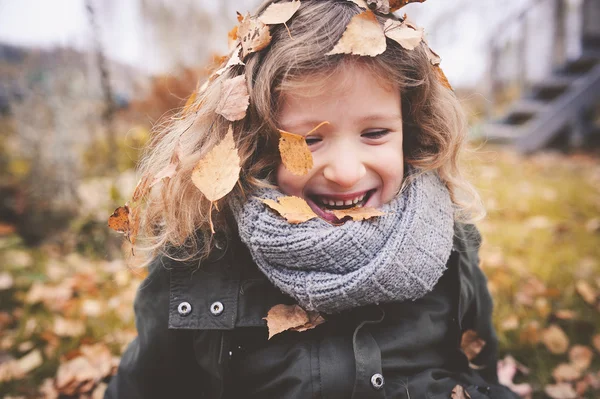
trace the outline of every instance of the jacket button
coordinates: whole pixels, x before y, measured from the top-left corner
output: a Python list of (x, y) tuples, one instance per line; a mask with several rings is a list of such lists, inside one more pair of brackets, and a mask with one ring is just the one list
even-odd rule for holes
[(382, 388), (384, 385), (384, 377), (381, 375), (383, 374), (375, 373), (371, 378), (371, 385), (372, 385), (374, 389), (378, 390)]
[(218, 301), (211, 304), (210, 308), (210, 312), (215, 316), (219, 316), (224, 310), (224, 305), (220, 302)]
[(191, 313), (192, 308), (190, 303), (188, 302), (181, 302), (178, 306), (177, 311), (178, 309), (178, 313), (182, 316), (186, 316), (190, 313)]

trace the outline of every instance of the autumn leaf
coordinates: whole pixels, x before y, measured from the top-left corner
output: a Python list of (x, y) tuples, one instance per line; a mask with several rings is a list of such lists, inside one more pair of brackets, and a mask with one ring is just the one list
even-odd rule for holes
[(238, 25), (235, 25), (228, 33), (228, 46), (229, 50), (233, 50), (239, 43), (238, 34)]
[(461, 348), (464, 353), (469, 361), (473, 360), (481, 351), (485, 345), (486, 342), (480, 338), (478, 336), (477, 332), (473, 330), (467, 330), (463, 332), (461, 339)]
[(307, 174), (309, 170), (313, 167), (313, 160), (311, 152), (307, 144), (304, 136), (279, 130), (280, 134), (279, 145), (279, 150), (282, 162), (286, 169), (290, 171), (292, 174), (300, 176)]
[(304, 199), (294, 196), (278, 197), (279, 202), (269, 199), (261, 199), (261, 201), (284, 217), (289, 222), (292, 224), (302, 223), (314, 218), (317, 216), (306, 202)]
[(542, 331), (542, 341), (546, 346), (549, 351), (554, 354), (562, 354), (566, 352), (568, 348), (569, 344), (569, 340), (567, 336), (561, 328), (556, 325), (550, 325), (549, 327)]
[(241, 168), (240, 163), (241, 161), (236, 148), (233, 136), (233, 131), (230, 124), (227, 133), (222, 141), (214, 147), (201, 159), (197, 163), (192, 173), (192, 181), (196, 187), (200, 190), (209, 201), (213, 202), (219, 200), (230, 192), (238, 181)]
[(456, 385), (453, 389), (451, 393), (451, 399), (470, 399), (471, 397), (468, 392), (466, 392), (462, 386), (458, 385)]
[(501, 384), (506, 386), (521, 397), (528, 397), (533, 393), (533, 389), (530, 384), (526, 383), (515, 384), (513, 380), (518, 369), (524, 374), (528, 374), (529, 370), (517, 362), (513, 357), (509, 355), (498, 361), (497, 370), (498, 379)]
[(227, 80), (222, 83), (221, 96), (215, 112), (221, 115), (230, 121), (236, 121), (244, 118), (249, 104), (249, 96), (247, 88), (245, 75), (241, 75)]
[(597, 351), (600, 352), (600, 334), (597, 334), (592, 337), (592, 344)]
[(271, 41), (271, 35), (268, 26), (258, 19), (250, 16), (248, 13), (243, 19), (237, 31), (237, 36), (241, 43), (242, 47), (242, 58), (245, 58), (249, 54), (263, 49), (269, 45)]
[(544, 392), (550, 397), (554, 399), (577, 399), (577, 394), (573, 388), (570, 383), (559, 383), (554, 385), (546, 385), (544, 388)]
[(418, 3), (422, 3), (426, 1), (427, 0), (389, 0), (389, 3), (390, 11), (393, 12), (403, 7), (408, 4), (418, 2)]
[(129, 231), (130, 226), (129, 219), (130, 209), (127, 204), (117, 208), (109, 218), (108, 221), (108, 226), (115, 231), (126, 234), (127, 235)]
[(270, 339), (275, 335), (288, 330), (300, 332), (313, 328), (325, 321), (318, 312), (307, 312), (298, 305), (289, 305), (279, 304), (272, 307), (268, 312), (267, 317), (262, 318), (267, 321), (267, 325), (269, 334), (268, 339)]
[(575, 367), (571, 364), (565, 363), (561, 363), (552, 371), (552, 375), (554, 379), (558, 382), (573, 381), (581, 377), (581, 372)]
[(454, 90), (450, 83), (449, 82), (445, 74), (439, 65), (434, 65), (433, 67), (435, 72), (438, 79), (442, 84), (445, 87), (453, 91)]
[(192, 112), (192, 110), (197, 98), (197, 91), (194, 91), (189, 97), (184, 105), (183, 114), (187, 114), (190, 112)]
[(591, 305), (595, 305), (597, 301), (598, 297), (598, 293), (588, 282), (584, 280), (579, 280), (581, 281), (577, 281), (575, 288), (578, 293), (587, 303)]
[(180, 161), (181, 154), (181, 150), (180, 143), (177, 143), (176, 147), (171, 157), (169, 164), (155, 175), (153, 181), (151, 182), (149, 187), (152, 187), (162, 180), (166, 178), (171, 179), (175, 174), (178, 169)]
[(589, 368), (591, 364), (593, 356), (593, 351), (589, 347), (581, 345), (574, 345), (569, 351), (569, 360), (572, 365), (578, 370), (582, 372)]
[(403, 22), (392, 20), (386, 20), (384, 27), (385, 36), (395, 41), (407, 50), (412, 50), (418, 46), (423, 40), (423, 29), (416, 29)]
[(289, 2), (273, 3), (266, 8), (263, 13), (259, 16), (259, 20), (265, 24), (282, 24), (287, 22), (295, 13), (299, 8), (302, 3), (298, 0), (293, 0)]
[(368, 219), (384, 215), (384, 212), (372, 207), (354, 207), (347, 209), (333, 210), (333, 214), (340, 220), (349, 217), (355, 221), (359, 221)]
[(359, 14), (355, 15), (347, 26), (345, 31), (340, 39), (331, 51), (325, 55), (344, 54), (349, 54), (367, 56), (373, 57), (382, 53), (386, 50), (386, 42), (385, 35), (374, 13), (370, 9)]
[(245, 63), (241, 60), (239, 56), (241, 48), (241, 46), (237, 46), (233, 51), (231, 56), (228, 61), (226, 65), (215, 72), (215, 75), (219, 76), (222, 74), (231, 67), (233, 66), (240, 65), (245, 65)]

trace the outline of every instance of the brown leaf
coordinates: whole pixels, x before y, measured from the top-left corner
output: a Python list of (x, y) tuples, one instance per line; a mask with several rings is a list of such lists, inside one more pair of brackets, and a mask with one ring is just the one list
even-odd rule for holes
[(249, 104), (249, 97), (245, 75), (241, 75), (227, 80), (222, 84), (221, 93), (221, 97), (215, 111), (216, 113), (221, 115), (230, 121), (236, 121), (244, 118)]
[(567, 336), (564, 332), (559, 326), (555, 325), (550, 325), (549, 327), (542, 331), (542, 341), (546, 346), (549, 351), (554, 354), (562, 354), (566, 352), (569, 346), (569, 340)]
[(383, 53), (386, 49), (386, 42), (385, 35), (374, 13), (370, 9), (354, 16), (351, 20), (341, 38), (330, 52), (325, 55), (344, 54), (352, 54), (372, 57)]
[(171, 157), (169, 164), (155, 175), (153, 180), (149, 186), (152, 187), (162, 180), (166, 178), (170, 179), (174, 176), (177, 171), (179, 167), (181, 152), (180, 144), (178, 143)]
[(263, 49), (269, 45), (271, 41), (271, 35), (268, 26), (258, 19), (250, 16), (248, 13), (242, 20), (237, 32), (237, 36), (241, 43), (242, 47), (242, 58), (245, 58), (249, 54)]
[(572, 310), (562, 309), (561, 310), (557, 310), (554, 314), (556, 318), (563, 320), (572, 320), (578, 317), (578, 313)]
[(443, 86), (453, 91), (454, 90), (450, 83), (449, 82), (445, 74), (439, 65), (433, 65), (434, 69), (436, 73), (437, 79), (441, 82)]
[(598, 297), (598, 293), (587, 281), (583, 280), (579, 280), (576, 284), (575, 288), (578, 293), (587, 303), (591, 305), (595, 305), (597, 301)]
[(81, 320), (68, 320), (61, 317), (57, 317), (54, 321), (53, 330), (54, 334), (60, 337), (77, 337), (83, 335), (85, 332), (85, 323)]
[(389, 0), (390, 11), (393, 12), (403, 7), (408, 4), (416, 2), (421, 3), (425, 2), (427, 0)]
[(423, 36), (423, 29), (415, 29), (402, 22), (389, 19), (385, 22), (384, 28), (385, 36), (395, 41), (407, 50), (412, 50), (418, 46), (422, 42)]
[(239, 56), (241, 48), (242, 47), (238, 45), (233, 51), (231, 56), (225, 66), (221, 68), (215, 72), (215, 75), (219, 76), (225, 72), (228, 69), (233, 66), (240, 65), (245, 65), (245, 63), (241, 60)]
[(319, 325), (324, 323), (326, 320), (322, 317), (320, 313), (315, 311), (308, 311), (307, 314), (309, 318), (309, 321), (303, 325), (299, 327), (292, 328), (291, 330), (293, 331), (302, 332), (307, 330), (312, 329)]
[(592, 337), (592, 343), (595, 349), (599, 352), (600, 352), (600, 334), (597, 334)]
[(238, 25), (235, 25), (228, 33), (228, 47), (231, 51), (232, 50), (239, 44), (238, 33)]
[(267, 323), (269, 335), (268, 339), (272, 338), (275, 335), (287, 330), (294, 328), (298, 328), (303, 326), (310, 322), (310, 319), (306, 311), (298, 305), (288, 305), (280, 304), (272, 307), (268, 312), (267, 317), (263, 318)]
[(485, 341), (478, 337), (477, 332), (473, 330), (467, 330), (462, 334), (461, 343), (461, 348), (467, 357), (469, 361), (473, 360), (481, 351), (485, 345)]
[(278, 197), (279, 202), (269, 199), (261, 199), (261, 201), (284, 217), (289, 222), (292, 224), (302, 223), (314, 218), (317, 216), (306, 202), (304, 199), (294, 196)]
[(334, 215), (341, 220), (348, 216), (353, 219), (351, 220), (357, 221), (364, 220), (384, 215), (384, 212), (372, 207), (352, 207), (354, 208), (347, 209), (333, 210)]
[(470, 399), (471, 397), (468, 392), (466, 392), (462, 386), (458, 385), (456, 385), (453, 389), (451, 393), (451, 399)]
[(226, 195), (233, 189), (239, 178), (239, 174), (241, 169), (240, 164), (241, 161), (234, 141), (232, 128), (230, 124), (228, 131), (223, 140), (209, 151), (203, 158), (199, 160), (192, 173), (192, 181), (197, 188), (201, 191), (208, 200), (213, 202), (218, 200)]
[(267, 7), (259, 17), (259, 20), (266, 24), (279, 24), (286, 23), (295, 13), (299, 8), (302, 3), (298, 0), (293, 0), (289, 2), (273, 3)]
[(313, 167), (313, 160), (311, 152), (307, 144), (304, 136), (279, 130), (280, 134), (279, 145), (279, 150), (281, 158), (283, 164), (292, 174), (300, 176), (307, 174), (309, 170)]
[(589, 368), (592, 361), (593, 355), (593, 351), (589, 347), (581, 345), (574, 345), (569, 351), (569, 359), (571, 364), (578, 370), (582, 372)]
[(577, 394), (570, 383), (559, 383), (554, 385), (546, 385), (544, 388), (544, 392), (553, 399), (577, 399)]
[(571, 364), (565, 363), (561, 363), (553, 370), (552, 375), (554, 379), (558, 382), (573, 381), (581, 377), (581, 372), (575, 367)]
[(109, 218), (108, 221), (108, 226), (112, 229), (118, 232), (127, 234), (129, 231), (129, 217), (130, 209), (127, 204), (117, 208)]

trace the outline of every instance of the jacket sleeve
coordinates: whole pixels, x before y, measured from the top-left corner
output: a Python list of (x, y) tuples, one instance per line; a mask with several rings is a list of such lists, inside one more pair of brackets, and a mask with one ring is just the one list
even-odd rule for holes
[(149, 275), (139, 286), (134, 304), (135, 320), (138, 336), (128, 347), (123, 355), (116, 375), (111, 379), (104, 398), (109, 399), (198, 398), (206, 397), (203, 392), (204, 380), (201, 370), (196, 362), (193, 347), (193, 332), (189, 330), (168, 330), (169, 304), (169, 290), (170, 284), (169, 271), (164, 265), (160, 256), (154, 260), (149, 267)]

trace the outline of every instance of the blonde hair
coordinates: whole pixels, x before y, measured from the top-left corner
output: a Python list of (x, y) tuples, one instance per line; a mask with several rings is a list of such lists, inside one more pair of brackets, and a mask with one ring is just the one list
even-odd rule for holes
[[(215, 113), (223, 81), (245, 73), (250, 97), (250, 104), (245, 118), (232, 124), (242, 166), (239, 184), (217, 204), (219, 212), (212, 210), (216, 233), (223, 233), (225, 238), (236, 233), (231, 211), (232, 204), (240, 203), (258, 187), (274, 184), (274, 172), (279, 163), (277, 121), (279, 99), (282, 93), (304, 85), (308, 77), (326, 78), (350, 63), (359, 65), (382, 77), (401, 92), (404, 127), (404, 161), (424, 172), (434, 170), (447, 185), (461, 221), (473, 221), (484, 214), (479, 195), (460, 172), (459, 155), (465, 143), (467, 129), (466, 120), (456, 95), (441, 83), (429, 60), (424, 43), (409, 52), (388, 39), (386, 52), (376, 57), (361, 57), (350, 55), (325, 56), (338, 41), (352, 17), (362, 11), (355, 3), (344, 0), (305, 0), (289, 23), (270, 26), (272, 41), (268, 48), (245, 57), (246, 66), (234, 66), (211, 82), (196, 100), (197, 112), (184, 113), (160, 129), (148, 147), (139, 168), (143, 176), (154, 176), (167, 165), (178, 144), (181, 149), (180, 166), (175, 176), (164, 181), (159, 193), (149, 196), (142, 220), (142, 235), (147, 244), (143, 249), (162, 250), (179, 259), (206, 258), (215, 244), (209, 226), (210, 203), (192, 183), (191, 174), (196, 163), (223, 138), (231, 122)], [(258, 14), (273, 1), (267, 1), (258, 9)]]

